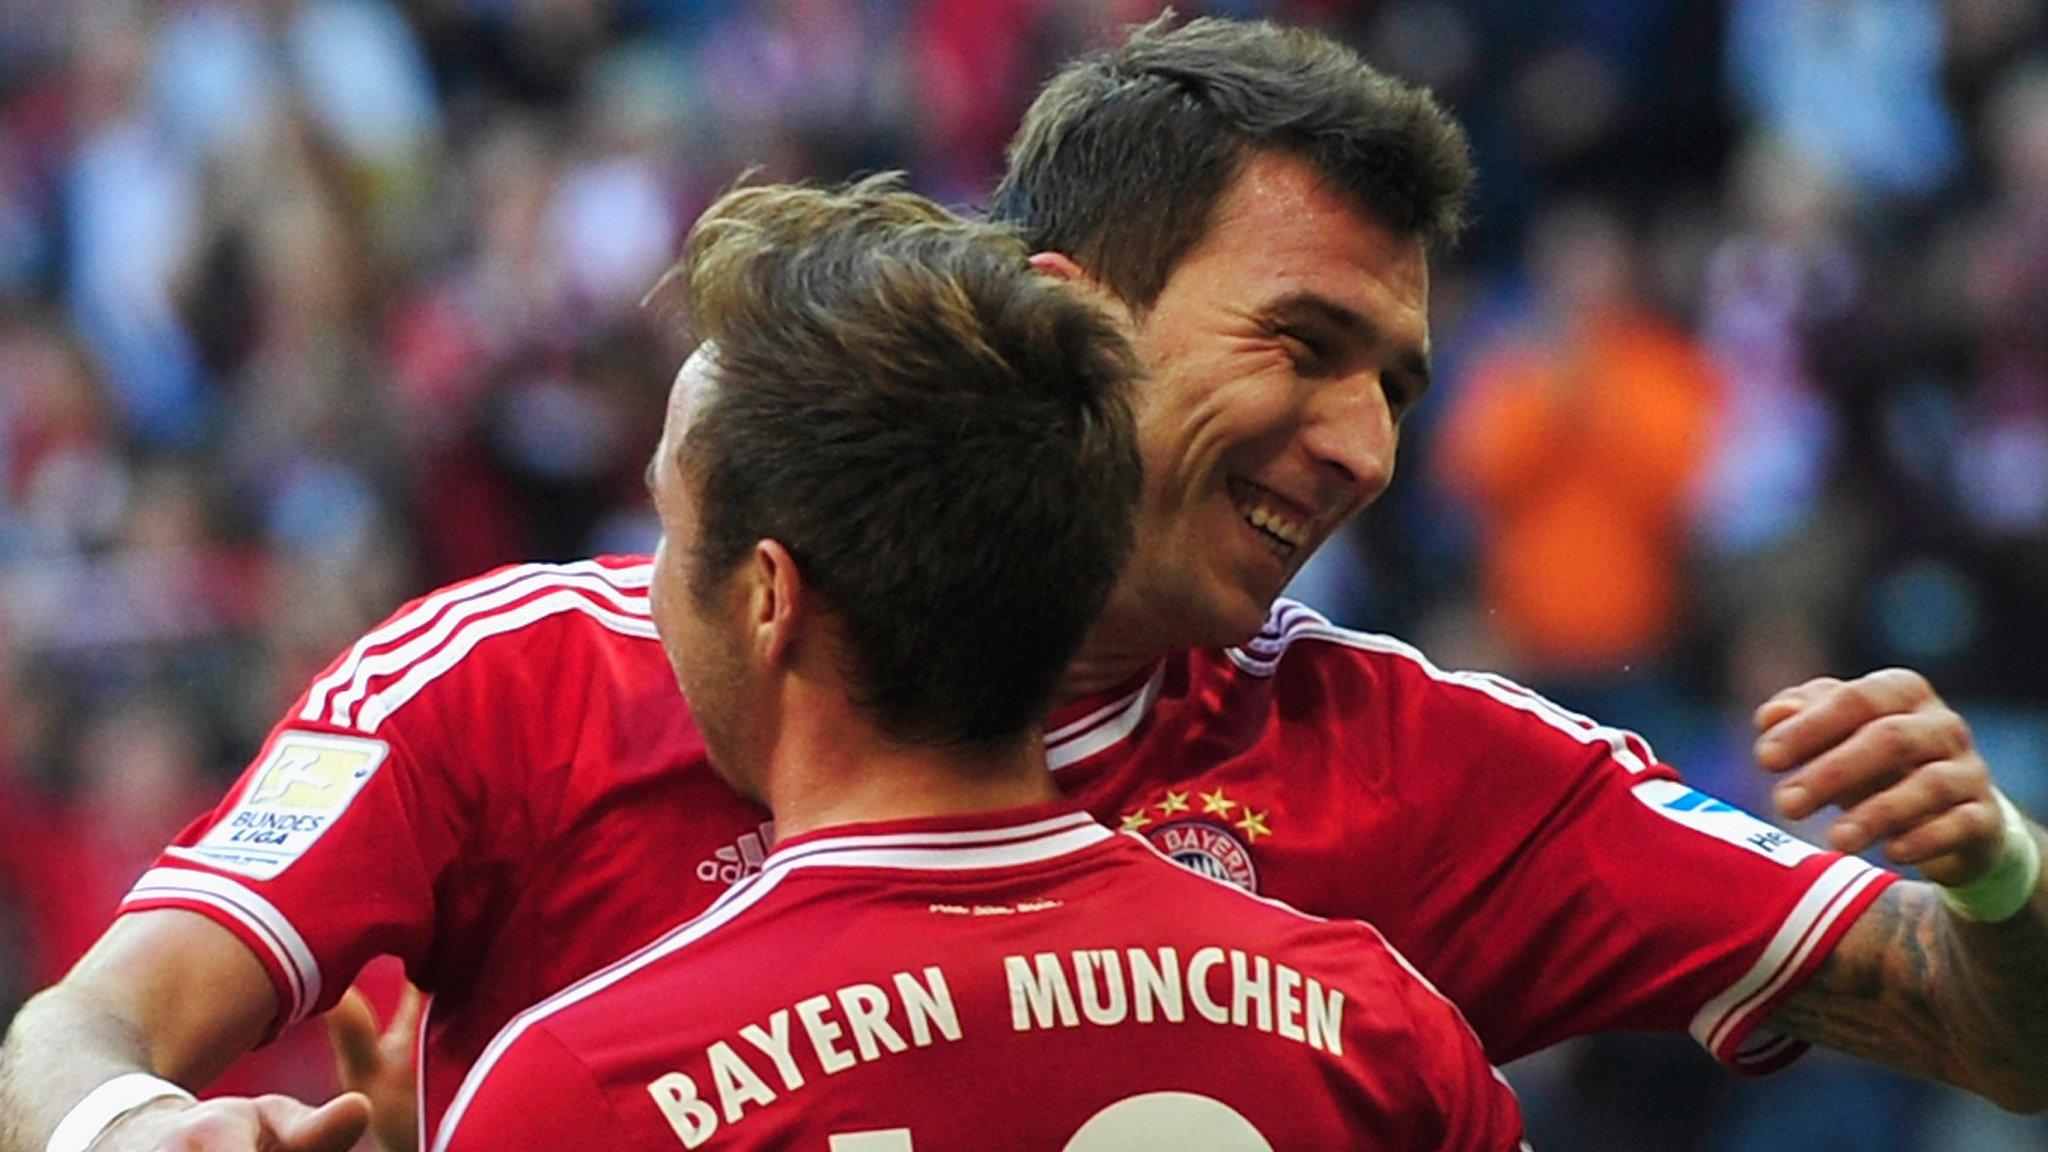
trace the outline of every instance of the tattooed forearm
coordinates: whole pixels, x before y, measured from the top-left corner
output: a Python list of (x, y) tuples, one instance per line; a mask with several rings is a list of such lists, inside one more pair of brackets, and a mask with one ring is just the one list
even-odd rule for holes
[(1893, 885), (1859, 920), (1808, 985), (1772, 1014), (1771, 1027), (1907, 1072), (1960, 1085), (2015, 1110), (2032, 1111), (2048, 1107), (2048, 895), (2037, 893), (2033, 906), (2000, 925), (1973, 924), (1950, 915), (1931, 885), (1904, 882)]
[(1937, 896), (1923, 886), (1900, 883), (1889, 888), (1862, 916), (1808, 984), (1770, 1016), (1770, 1026), (1812, 1042), (1916, 1074), (1954, 1082), (1959, 1071), (1949, 1059), (1953, 1029), (1934, 990), (1947, 982), (1955, 958), (1948, 953), (1939, 919), (1944, 915)]

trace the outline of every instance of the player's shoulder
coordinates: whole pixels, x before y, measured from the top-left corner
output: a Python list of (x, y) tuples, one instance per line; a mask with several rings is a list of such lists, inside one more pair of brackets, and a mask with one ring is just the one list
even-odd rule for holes
[(658, 657), (659, 646), (647, 601), (653, 563), (646, 557), (606, 556), (570, 563), (513, 564), (436, 590), (406, 603), (340, 655), (312, 682), (296, 711), (298, 721), (374, 733), (386, 719), (422, 698), (455, 693), (502, 697), (526, 685), (560, 684), (604, 673), (621, 662), (637, 666)]
[(1104, 863), (1114, 863), (1116, 872), (1096, 864), (1096, 873), (1114, 878), (1118, 903), (1127, 907), (1119, 916), (1146, 915), (1145, 910), (1154, 910), (1170, 924), (1188, 924), (1240, 944), (1305, 938), (1346, 937), (1357, 935), (1355, 922), (1318, 916), (1248, 890), (1228, 880), (1180, 864), (1138, 832), (1119, 833), (1106, 847)]
[(1334, 726), (1360, 725), (1385, 738), (1412, 728), (1429, 731), (1436, 751), (1459, 741), (1481, 743), (1507, 741), (1519, 747), (1548, 745), (1570, 756), (1587, 747), (1603, 751), (1638, 772), (1657, 762), (1655, 754), (1640, 736), (1577, 713), (1506, 677), (1492, 672), (1443, 668), (1412, 644), (1392, 636), (1342, 627), (1308, 606), (1284, 598), (1276, 601), (1260, 634), (1221, 655), (1247, 681), (1270, 684), (1274, 693)]
[(1244, 644), (1225, 651), (1222, 656), (1246, 676), (1266, 679), (1314, 673), (1367, 675), (1395, 687), (1465, 686), (1475, 674), (1443, 670), (1414, 646), (1393, 636), (1341, 627), (1310, 606), (1283, 597), (1275, 601), (1260, 632)]
[(1227, 880), (1178, 864), (1137, 834), (1123, 834), (1118, 849), (1143, 881), (1126, 884), (1132, 896), (1147, 895), (1146, 903), (1132, 905), (1168, 909), (1178, 921), (1197, 926), (1203, 939), (1224, 947), (1243, 950), (1328, 976), (1341, 975), (1341, 982), (1351, 986), (1400, 987), (1431, 996), (1440, 995), (1373, 925), (1356, 919), (1322, 917), (1247, 890)]

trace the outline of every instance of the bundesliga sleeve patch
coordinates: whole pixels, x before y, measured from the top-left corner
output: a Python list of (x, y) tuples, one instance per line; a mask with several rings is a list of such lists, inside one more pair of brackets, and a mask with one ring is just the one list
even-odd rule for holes
[(1820, 850), (1738, 808), (1672, 780), (1659, 779), (1639, 783), (1631, 791), (1638, 800), (1665, 817), (1701, 833), (1749, 851), (1788, 868), (1819, 854)]
[(341, 816), (385, 759), (389, 747), (379, 740), (291, 731), (280, 736), (232, 809), (194, 845), (174, 853), (259, 880), (273, 879), (311, 847)]

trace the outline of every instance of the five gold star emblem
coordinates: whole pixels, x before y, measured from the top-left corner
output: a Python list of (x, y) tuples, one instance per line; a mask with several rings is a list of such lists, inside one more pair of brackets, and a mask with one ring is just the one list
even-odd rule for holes
[[(1224, 788), (1220, 786), (1213, 791), (1195, 793), (1201, 803), (1201, 815), (1220, 817), (1243, 835), (1247, 845), (1255, 844), (1259, 838), (1273, 835), (1268, 820), (1271, 811), (1257, 811), (1228, 797)], [(1121, 815), (1121, 831), (1139, 832), (1156, 822), (1147, 811), (1156, 810), (1162, 820), (1193, 811), (1189, 791), (1166, 790), (1161, 800), (1125, 813)], [(1241, 815), (1234, 821), (1230, 820), (1231, 814), (1241, 809)]]

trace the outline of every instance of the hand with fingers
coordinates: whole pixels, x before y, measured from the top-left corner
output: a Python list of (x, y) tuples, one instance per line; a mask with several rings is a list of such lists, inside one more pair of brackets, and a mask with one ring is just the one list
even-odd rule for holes
[(361, 992), (351, 988), (326, 1018), (329, 1037), (336, 1056), (337, 1070), (344, 1088), (369, 1098), (372, 1132), (383, 1152), (418, 1152), (418, 1108), (414, 1059), (417, 1029), (423, 997), (418, 989), (406, 983), (390, 1020), (380, 1028), (374, 1008)]
[[(1947, 705), (1922, 676), (1907, 669), (1885, 669), (1847, 682), (1823, 677), (1780, 692), (1755, 711), (1756, 757), (1762, 768), (1785, 777), (1774, 788), (1774, 803), (1787, 818), (1802, 819), (1830, 805), (1843, 811), (1826, 835), (1835, 850), (1853, 854), (1877, 843), (1891, 862), (1915, 867), (1950, 894), (1962, 893), (1961, 913), (1982, 919), (2002, 919), (2024, 903), (2038, 873), (2038, 851), (2031, 831), (1998, 790), (1963, 718)], [(1988, 880), (2000, 881), (1985, 907), (1970, 907), (1972, 889)]]
[(168, 1100), (136, 1109), (107, 1129), (91, 1147), (95, 1152), (349, 1152), (370, 1121), (370, 1104), (361, 1094), (345, 1093), (316, 1108), (284, 1095), (218, 1098), (197, 1103)]

